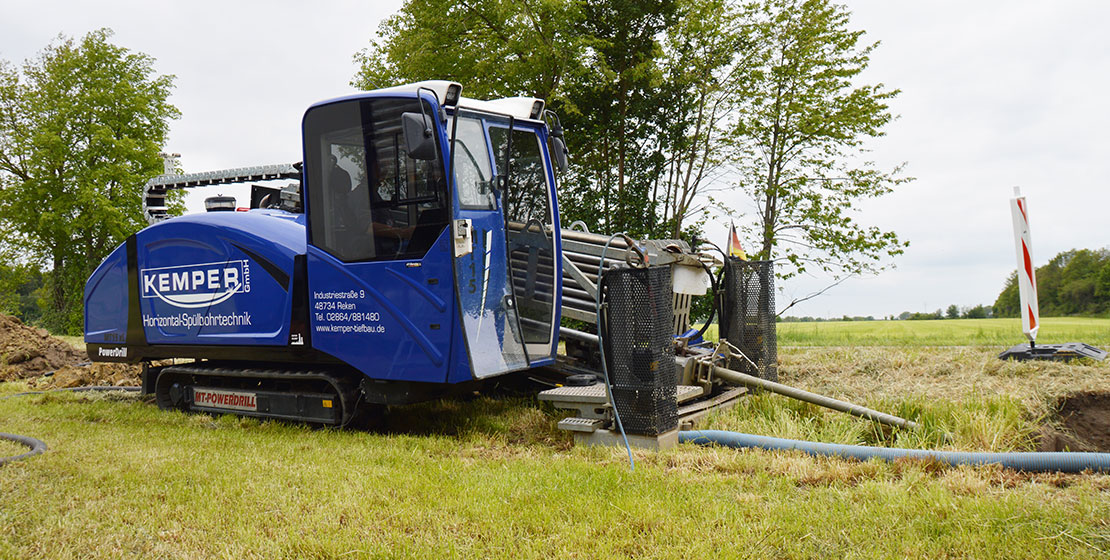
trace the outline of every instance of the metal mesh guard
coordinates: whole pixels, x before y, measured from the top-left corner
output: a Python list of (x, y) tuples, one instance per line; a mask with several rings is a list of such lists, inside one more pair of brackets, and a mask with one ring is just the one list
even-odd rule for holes
[(729, 258), (726, 264), (724, 314), (722, 318), (720, 335), (736, 346), (757, 365), (755, 371), (745, 360), (733, 358), (728, 368), (777, 382), (777, 352), (776, 309), (774, 297), (774, 278), (773, 261), (747, 261), (736, 258)]
[(606, 356), (615, 405), (627, 432), (653, 435), (668, 431), (677, 426), (676, 386), (679, 372), (674, 359), (671, 268), (662, 266), (642, 269), (615, 267), (605, 273), (604, 287), (607, 304), (606, 325)]

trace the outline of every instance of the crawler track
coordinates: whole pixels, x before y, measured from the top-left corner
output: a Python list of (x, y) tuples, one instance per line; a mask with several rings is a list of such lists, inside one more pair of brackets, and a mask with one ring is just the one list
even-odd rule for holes
[(349, 375), (326, 370), (265, 369), (217, 364), (166, 366), (159, 371), (154, 385), (156, 401), (162, 409), (180, 409), (214, 413), (230, 413), (244, 416), (306, 422), (314, 424), (347, 427), (359, 416), (361, 395), (358, 385)]

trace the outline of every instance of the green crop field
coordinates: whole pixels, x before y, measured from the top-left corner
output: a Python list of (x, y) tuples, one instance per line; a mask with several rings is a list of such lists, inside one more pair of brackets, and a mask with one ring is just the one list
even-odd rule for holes
[[(1027, 342), (1022, 332), (1020, 318), (1001, 319), (970, 319), (903, 321), (846, 321), (777, 323), (779, 346), (996, 346), (1001, 348)], [(1110, 347), (1110, 319), (1096, 318), (1066, 318), (1044, 317), (1036, 341), (1044, 344), (1074, 342), (1083, 342), (1102, 347)], [(709, 335), (716, 337), (716, 325), (709, 330)]]
[[(35, 436), (49, 443), (48, 453), (0, 467), (0, 558), (629, 558), (815, 558), (1099, 558), (1110, 554), (1110, 475), (1021, 474), (993, 467), (945, 467), (932, 463), (817, 459), (794, 452), (741, 451), (685, 445), (663, 452), (636, 451), (636, 471), (630, 471), (623, 449), (576, 447), (554, 426), (563, 415), (526, 397), (496, 396), (394, 408), (381, 432), (314, 430), (294, 425), (163, 411), (134, 397), (59, 393), (0, 399), (0, 431)], [(865, 421), (768, 394), (754, 396), (702, 422), (701, 427), (832, 442), (989, 451), (1032, 450), (1059, 397), (1110, 388), (1110, 364), (1085, 361), (1070, 364), (1001, 362), (991, 347), (782, 348), (779, 373), (784, 382), (917, 420), (925, 426), (920, 433), (882, 431)], [(26, 388), (24, 383), (0, 383), (0, 398)], [(19, 453), (20, 449), (0, 445), (0, 453)]]

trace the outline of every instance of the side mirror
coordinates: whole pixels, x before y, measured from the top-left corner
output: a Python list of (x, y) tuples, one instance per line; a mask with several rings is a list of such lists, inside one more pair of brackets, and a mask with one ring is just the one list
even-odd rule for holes
[(561, 172), (566, 172), (568, 165), (568, 151), (562, 137), (556, 136), (552, 137), (553, 153), (557, 166)]
[(555, 112), (550, 110), (545, 110), (543, 118), (550, 128), (550, 136), (552, 152), (557, 166), (561, 172), (565, 172), (568, 166), (568, 161), (569, 151), (566, 146), (564, 139), (564, 135), (561, 120)]
[(416, 160), (433, 160), (436, 156), (436, 145), (431, 125), (423, 114), (407, 112), (401, 115), (403, 133), (407, 151), (409, 157)]

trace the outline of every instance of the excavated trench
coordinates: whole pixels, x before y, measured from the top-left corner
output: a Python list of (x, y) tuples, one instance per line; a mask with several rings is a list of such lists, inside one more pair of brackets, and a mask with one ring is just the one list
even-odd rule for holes
[(1042, 428), (1039, 451), (1083, 451), (1110, 452), (1110, 392), (1083, 392), (1073, 394), (1060, 399), (1055, 405), (1056, 415), (1052, 422)]

